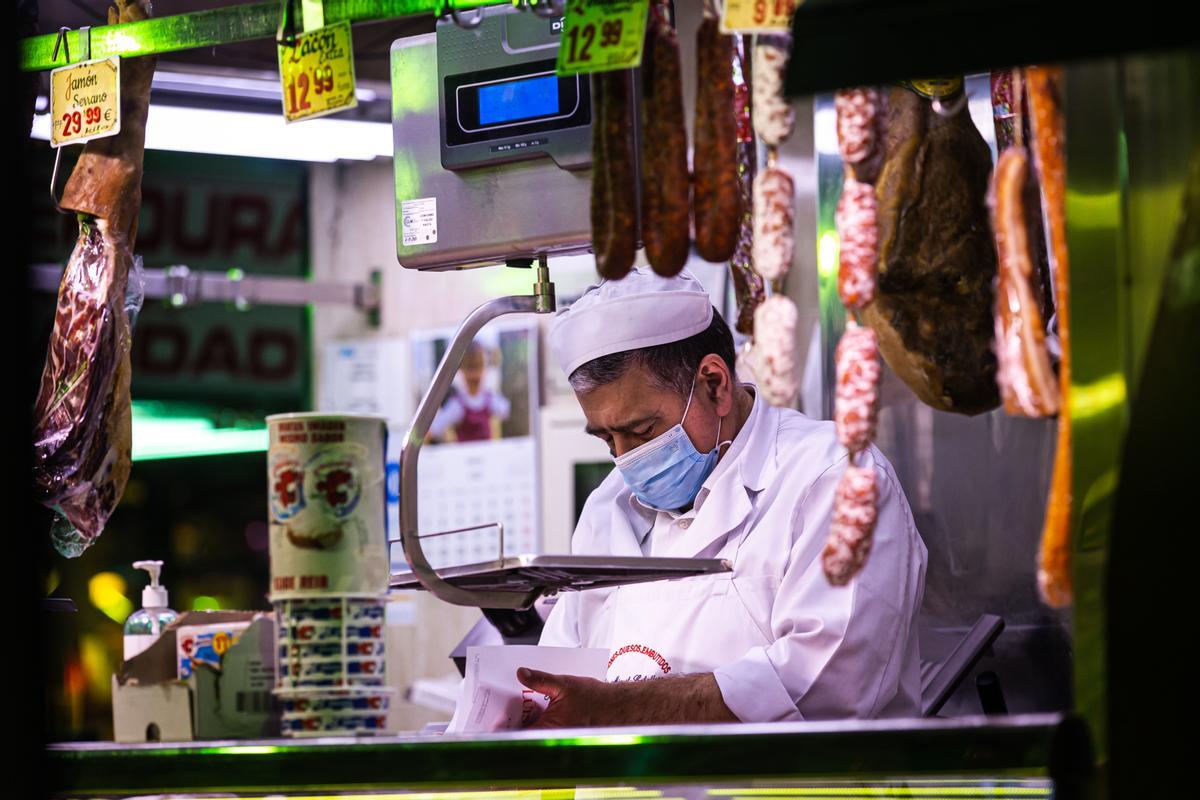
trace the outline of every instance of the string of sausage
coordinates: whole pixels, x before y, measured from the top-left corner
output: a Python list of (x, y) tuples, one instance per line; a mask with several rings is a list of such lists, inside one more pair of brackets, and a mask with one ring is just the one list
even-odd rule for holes
[(643, 149), (641, 167), (642, 206), (641, 229), (647, 260), (656, 273), (668, 277), (678, 274), (687, 261), (689, 248), (689, 181), (686, 130), (682, 92), (680, 52), (675, 30), (668, 21), (664, 6), (657, 3), (651, 7), (642, 73), (643, 85), (641, 124)]
[(794, 181), (789, 173), (777, 165), (778, 148), (791, 134), (794, 124), (794, 114), (782, 91), (789, 44), (787, 37), (759, 37), (754, 50), (752, 81), (753, 107), (753, 128), (767, 147), (767, 165), (753, 178), (753, 231), (752, 265), (759, 279), (772, 286), (773, 294), (756, 308), (751, 364), (764, 399), (773, 406), (791, 407), (799, 392), (799, 363), (796, 334), (798, 311), (792, 300), (782, 293), (782, 282), (790, 268), (794, 253)]
[(784, 71), (787, 63), (788, 45), (785, 36), (777, 39), (763, 37), (755, 47), (754, 66), (754, 122), (756, 130), (768, 148), (767, 167), (756, 177), (754, 185), (754, 268), (764, 279), (774, 283), (782, 280), (790, 268), (794, 253), (794, 181), (789, 173), (776, 165), (778, 146), (790, 136), (794, 125), (794, 113), (783, 94)]
[(591, 81), (594, 96), (593, 153), (591, 212), (594, 252), (598, 271), (602, 277), (614, 280), (622, 279), (633, 266), (636, 250), (637, 199), (634, 173), (635, 155), (630, 105), (630, 74), (628, 70), (596, 73)]
[(1055, 608), (1071, 604), (1073, 592), (1071, 569), (1072, 452), (1070, 406), (1071, 366), (1069, 272), (1065, 222), (1065, 132), (1061, 98), (1062, 70), (1055, 67), (1031, 67), (1024, 71), (1032, 122), (1034, 156), (1040, 180), (1042, 202), (1050, 243), (1050, 255), (1055, 285), (1057, 326), (1061, 352), (1059, 368), (1059, 405), (1057, 447), (1039, 555), (1038, 586), (1043, 600)]
[(836, 352), (835, 425), (839, 441), (848, 450), (848, 464), (836, 487), (832, 522), (822, 557), (823, 570), (832, 585), (845, 585), (861, 570), (869, 555), (877, 512), (878, 491), (874, 465), (860, 463), (859, 455), (870, 447), (876, 428), (881, 370), (876, 333), (869, 328), (858, 324), (852, 316), (869, 304), (874, 297), (878, 252), (875, 188), (855, 171), (861, 166), (877, 162), (877, 149), (882, 140), (879, 129), (882, 121), (880, 96), (874, 89), (855, 89), (838, 92), (835, 99), (839, 145), (845, 172), (842, 194), (835, 214), (841, 245), (838, 288), (840, 298), (850, 314)]
[(733, 38), (721, 33), (717, 18), (705, 16), (697, 35), (697, 71), (698, 77), (693, 165), (693, 201), (696, 252), (705, 260), (718, 263), (728, 261), (736, 250), (741, 214), (741, 198), (738, 190), (737, 141), (734, 88), (732, 71)]

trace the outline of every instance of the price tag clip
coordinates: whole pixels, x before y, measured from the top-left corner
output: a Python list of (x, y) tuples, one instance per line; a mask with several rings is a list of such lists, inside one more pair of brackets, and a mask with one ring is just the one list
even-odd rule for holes
[(294, 0), (283, 0), (283, 8), (277, 40), (278, 59), (282, 92), (282, 110), (287, 123), (328, 115), (357, 105), (351, 26), (348, 21), (325, 26), (320, 0), (303, 0), (303, 32), (296, 33), (291, 11)]
[(725, 0), (721, 21), (721, 30), (725, 33), (742, 33), (789, 32), (795, 8), (802, 0)]
[(637, 67), (641, 64), (649, 5), (649, 0), (570, 0), (564, 22), (555, 73), (561, 76), (612, 71)]
[(72, 63), (69, 40), (70, 27), (59, 28), (51, 61), (57, 61), (60, 49), (64, 57), (64, 66), (51, 70), (50, 107), (51, 130), (50, 143), (56, 152), (50, 180), (50, 194), (55, 209), (64, 215), (72, 213), (61, 207), (58, 201), (57, 185), (63, 146), (115, 135), (120, 132), (120, 59), (116, 57), (91, 61), (91, 26), (82, 26), (78, 32), (83, 55), (78, 63)]

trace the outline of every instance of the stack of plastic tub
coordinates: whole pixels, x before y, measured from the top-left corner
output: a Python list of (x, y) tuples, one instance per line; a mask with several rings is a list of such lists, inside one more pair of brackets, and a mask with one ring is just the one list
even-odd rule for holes
[(268, 416), (269, 439), (268, 465), (271, 573), (271, 599), (277, 615), (277, 669), (275, 693), (281, 706), (283, 734), (293, 736), (359, 735), (386, 732), (393, 689), (387, 688), (385, 670), (385, 605), (389, 570), (385, 521), (385, 476), (386, 420), (376, 416), (306, 413)]

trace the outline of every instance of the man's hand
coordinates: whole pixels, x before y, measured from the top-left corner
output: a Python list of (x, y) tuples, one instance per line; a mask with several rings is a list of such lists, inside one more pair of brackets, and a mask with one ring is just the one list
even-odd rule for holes
[(517, 678), (525, 686), (550, 698), (549, 707), (530, 728), (547, 728), (613, 726), (640, 724), (665, 724), (691, 722), (734, 722), (739, 721), (725, 705), (714, 677), (709, 673), (636, 682), (609, 683), (589, 678), (551, 674), (522, 667), (517, 672)]
[(620, 724), (612, 721), (601, 721), (611, 702), (606, 697), (606, 690), (611, 689), (610, 685), (596, 679), (564, 675), (557, 675), (521, 667), (517, 672), (518, 680), (528, 688), (549, 697), (549, 706), (530, 728), (544, 728), (579, 727)]

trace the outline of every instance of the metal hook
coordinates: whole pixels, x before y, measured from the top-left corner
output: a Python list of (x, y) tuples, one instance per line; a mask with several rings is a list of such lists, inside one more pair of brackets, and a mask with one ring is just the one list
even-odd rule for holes
[(454, 4), (457, 0), (446, 0), (446, 5), (449, 9), (450, 15), (457, 26), (463, 29), (468, 30), (478, 28), (482, 23), (484, 16), (484, 7), (480, 6), (475, 8), (476, 15), (470, 18), (460, 17), (459, 11)]
[(281, 0), (280, 21), (277, 31), (276, 38), (277, 44), (291, 46), (295, 44), (296, 40), (295, 19), (294, 8), (292, 0)]
[(52, 61), (57, 61), (59, 50), (61, 45), (64, 51), (65, 59), (66, 63), (70, 63), (69, 43), (67, 35), (71, 29), (64, 26), (59, 29), (52, 56)]
[(60, 214), (67, 215), (73, 213), (61, 207), (58, 200), (58, 196), (56, 188), (63, 146), (56, 148), (54, 164), (50, 181), (50, 195), (54, 207)]
[[(58, 201), (57, 184), (64, 144), (55, 149), (55, 159), (50, 180), (49, 190), (53, 206), (60, 214), (71, 215), (71, 211), (63, 208)], [(70, 56), (68, 34), (71, 29), (65, 26), (59, 29), (51, 61), (57, 61), (60, 45), (64, 55), (65, 64), (69, 64), (73, 61)], [(84, 26), (79, 29), (80, 42), (84, 50), (83, 60), (91, 60), (90, 26)]]
[(962, 93), (952, 101), (950, 106), (943, 105), (940, 97), (934, 96), (931, 100), (931, 109), (938, 115), (945, 118), (954, 116), (958, 113), (967, 105), (968, 99), (967, 93), (965, 89)]
[(524, 0), (525, 7), (532, 11), (534, 15), (544, 19), (554, 19), (566, 15), (566, 0)]

